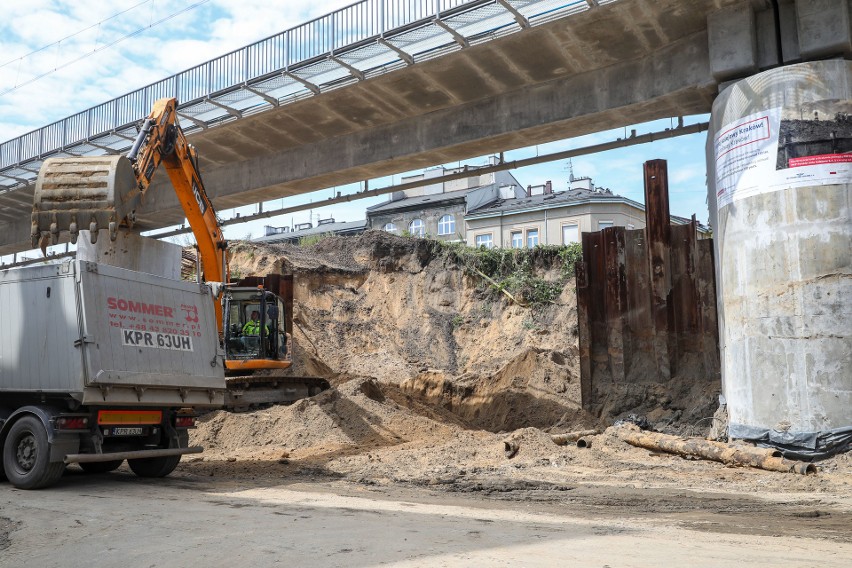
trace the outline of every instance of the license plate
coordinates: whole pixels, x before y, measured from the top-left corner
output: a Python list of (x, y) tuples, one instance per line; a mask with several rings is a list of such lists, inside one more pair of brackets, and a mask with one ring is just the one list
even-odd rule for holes
[(108, 435), (117, 436), (139, 436), (143, 435), (143, 428), (139, 427), (116, 427), (111, 429), (111, 431), (107, 432)]

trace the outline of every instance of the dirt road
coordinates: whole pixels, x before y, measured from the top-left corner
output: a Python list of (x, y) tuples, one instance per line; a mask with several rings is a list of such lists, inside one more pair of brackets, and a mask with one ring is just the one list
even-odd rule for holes
[(752, 496), (578, 484), (541, 489), (513, 484), (474, 497), (438, 489), (365, 485), (327, 479), (260, 477), (253, 481), (205, 476), (203, 471), (184, 467), (172, 478), (154, 481), (138, 479), (125, 470), (103, 475), (87, 475), (70, 470), (56, 488), (26, 493), (0, 483), (0, 567), (124, 566), (129, 568), (159, 566), (348, 566), (698, 566), (847, 566), (852, 553), (852, 502), (836, 496), (785, 495), (782, 501)]

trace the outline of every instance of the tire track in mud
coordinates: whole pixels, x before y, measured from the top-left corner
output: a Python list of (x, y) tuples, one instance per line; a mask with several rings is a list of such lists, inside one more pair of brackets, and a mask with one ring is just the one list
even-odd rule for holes
[(17, 523), (5, 517), (0, 517), (0, 551), (8, 549), (12, 543), (10, 535), (17, 527)]

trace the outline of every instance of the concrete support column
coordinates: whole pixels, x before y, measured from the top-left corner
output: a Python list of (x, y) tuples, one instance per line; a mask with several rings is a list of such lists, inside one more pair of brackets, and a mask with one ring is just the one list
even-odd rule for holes
[(725, 89), (714, 102), (707, 148), (710, 210), (715, 239), (723, 389), (728, 400), (731, 437), (768, 440), (783, 446), (829, 451), (832, 443), (852, 444), (852, 261), (852, 62), (838, 59), (780, 67), (742, 80)]

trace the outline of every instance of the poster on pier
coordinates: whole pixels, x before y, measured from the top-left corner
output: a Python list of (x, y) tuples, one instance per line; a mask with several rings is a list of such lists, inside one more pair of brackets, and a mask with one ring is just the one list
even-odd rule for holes
[(720, 209), (740, 199), (788, 188), (852, 183), (852, 100), (825, 100), (807, 103), (795, 108), (775, 108), (755, 113), (725, 125), (715, 137), (713, 144), (715, 154), (717, 205)]

